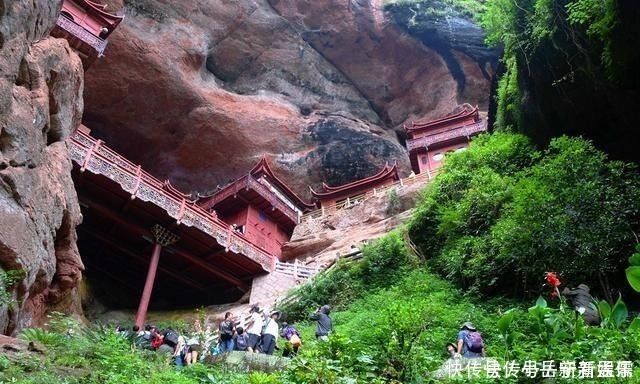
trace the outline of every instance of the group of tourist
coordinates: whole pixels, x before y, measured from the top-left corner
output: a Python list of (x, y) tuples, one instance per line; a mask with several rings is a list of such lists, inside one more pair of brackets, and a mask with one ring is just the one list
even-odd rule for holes
[[(302, 343), (302, 338), (299, 332), (293, 325), (286, 322), (279, 323), (282, 318), (280, 311), (271, 311), (268, 316), (257, 306), (251, 306), (250, 315), (245, 327), (240, 326), (233, 313), (227, 312), (219, 325), (217, 336), (212, 330), (210, 325), (203, 330), (199, 320), (195, 320), (192, 332), (185, 332), (181, 334), (172, 329), (159, 330), (156, 326), (148, 324), (142, 330), (137, 326), (133, 326), (133, 334), (119, 326), (115, 329), (118, 333), (127, 337), (131, 336), (134, 344), (137, 348), (154, 350), (172, 356), (177, 366), (190, 365), (202, 359), (209, 354), (214, 355), (231, 351), (241, 351), (249, 353), (262, 353), (268, 355), (273, 355), (276, 349), (282, 349), (282, 357), (294, 357)], [(331, 309), (327, 304), (320, 307), (309, 317), (317, 322), (316, 331), (316, 338), (320, 340), (326, 340), (333, 327), (329, 314)], [(284, 339), (284, 343), (279, 347), (278, 338)]]

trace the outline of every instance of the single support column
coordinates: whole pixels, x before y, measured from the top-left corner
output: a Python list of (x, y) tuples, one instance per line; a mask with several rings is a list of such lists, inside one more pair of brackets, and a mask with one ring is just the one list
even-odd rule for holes
[(143, 327), (147, 311), (150, 300), (159, 260), (162, 247), (159, 243), (154, 243), (153, 251), (149, 266), (145, 284), (135, 320), (135, 324), (143, 330)]
[(161, 226), (156, 224), (150, 229), (154, 237), (154, 246), (142, 295), (136, 315), (134, 324), (142, 329), (144, 324), (152, 292), (158, 266), (160, 254), (163, 246), (167, 246), (176, 242), (179, 238), (179, 237)]

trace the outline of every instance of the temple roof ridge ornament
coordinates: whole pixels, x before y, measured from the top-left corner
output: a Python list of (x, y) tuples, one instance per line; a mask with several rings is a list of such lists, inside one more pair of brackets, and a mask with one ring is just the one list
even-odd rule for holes
[(163, 189), (169, 193), (180, 199), (183, 199), (190, 203), (195, 203), (196, 201), (192, 196), (191, 194), (185, 193), (173, 186), (169, 179), (167, 179), (163, 181), (162, 186), (163, 184)]
[(266, 154), (263, 154), (260, 159), (258, 163), (249, 171), (249, 175), (250, 174), (258, 179), (264, 175), (268, 175), (271, 180), (276, 184), (275, 186), (302, 208), (313, 208), (314, 205), (306, 202), (301, 198), (286, 185), (283, 181), (278, 178), (272, 170), (267, 159)]

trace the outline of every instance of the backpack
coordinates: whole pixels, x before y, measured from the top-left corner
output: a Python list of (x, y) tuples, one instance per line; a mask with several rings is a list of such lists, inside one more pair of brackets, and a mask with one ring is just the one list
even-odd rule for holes
[(164, 334), (164, 342), (169, 345), (173, 346), (177, 345), (179, 336), (178, 335), (175, 331), (171, 330), (167, 330)]
[(272, 320), (270, 317), (268, 320), (263, 323), (261, 331), (261, 335), (264, 335), (266, 331), (266, 329), (268, 325)]
[(238, 335), (238, 337), (236, 339), (236, 350), (242, 351), (246, 351), (248, 347), (248, 344), (247, 337), (244, 333), (243, 335)]
[(158, 335), (152, 339), (150, 344), (151, 348), (155, 350), (159, 348), (163, 343), (163, 339), (162, 337)]
[(465, 342), (469, 351), (475, 353), (481, 353), (484, 346), (484, 342), (480, 333), (475, 331), (470, 331), (465, 338)]
[(150, 338), (146, 338), (143, 336), (139, 336), (135, 338), (133, 343), (136, 348), (143, 349), (152, 349), (151, 343), (149, 339)]
[(301, 345), (302, 343), (301, 338), (296, 334), (294, 334), (290, 337), (289, 342), (293, 345), (291, 346), (297, 347)]
[(219, 329), (219, 336), (220, 340), (224, 341), (228, 341), (232, 339), (233, 337), (233, 325), (228, 323), (226, 320), (220, 324)]

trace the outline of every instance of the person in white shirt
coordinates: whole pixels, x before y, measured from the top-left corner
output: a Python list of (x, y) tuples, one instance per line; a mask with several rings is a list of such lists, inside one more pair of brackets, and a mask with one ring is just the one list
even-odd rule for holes
[(260, 308), (254, 305), (250, 310), (251, 318), (247, 325), (246, 333), (248, 334), (249, 340), (249, 344), (247, 350), (249, 352), (259, 352), (259, 348), (261, 339), (262, 328), (264, 323), (262, 314), (260, 312)]
[(265, 331), (263, 331), (261, 348), (262, 352), (268, 355), (272, 355), (275, 348), (276, 348), (278, 335), (279, 335), (278, 329), (278, 325), (277, 321), (280, 316), (280, 312), (275, 311), (270, 314), (270, 318), (266, 322)]

